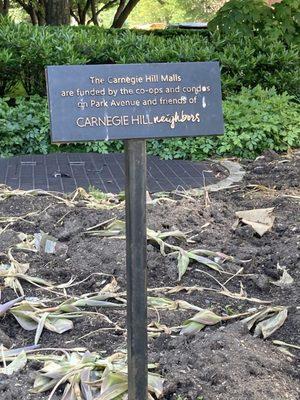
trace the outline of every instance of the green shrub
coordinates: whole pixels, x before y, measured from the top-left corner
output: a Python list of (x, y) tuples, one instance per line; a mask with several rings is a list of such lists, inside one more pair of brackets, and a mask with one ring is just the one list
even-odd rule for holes
[[(230, 96), (224, 101), (225, 135), (218, 137), (206, 137), (148, 140), (148, 152), (166, 159), (180, 158), (187, 159), (200, 159), (217, 156), (232, 156), (253, 158), (260, 154), (266, 149), (273, 149), (277, 151), (284, 151), (291, 147), (300, 147), (300, 105), (292, 101), (292, 97), (286, 94), (277, 95), (275, 89), (264, 90), (259, 86), (253, 89), (242, 89), (240, 94)], [(14, 107), (8, 105), (7, 99), (0, 99), (0, 155), (5, 156), (16, 154), (48, 153), (52, 151), (90, 151), (104, 153), (111, 151), (122, 151), (123, 145), (122, 141), (104, 142), (97, 142), (74, 145), (51, 146), (49, 135), (49, 122), (46, 99), (34, 96), (29, 99), (20, 98)]]
[(242, 89), (241, 94), (229, 96), (223, 103), (225, 126), (225, 135), (218, 137), (202, 137), (182, 139), (169, 139), (150, 141), (149, 146), (149, 152), (168, 159), (177, 158), (201, 159), (213, 156), (233, 156), (245, 158), (254, 158), (267, 149), (272, 149), (280, 152), (292, 147), (300, 147), (300, 105), (292, 102), (292, 98), (286, 94), (277, 95), (275, 89), (264, 90), (259, 86), (253, 89)]
[(252, 90), (247, 89), (243, 89), (240, 95), (230, 97), (224, 103), (224, 110), (226, 133), (217, 143), (217, 155), (223, 155), (232, 154), (239, 157), (243, 157), (252, 158), (260, 154), (267, 149), (272, 149), (279, 152), (284, 151), (291, 147), (300, 147), (300, 105), (291, 102), (291, 97), (285, 93), (277, 96), (275, 89), (263, 90), (260, 86)]
[(20, 81), (28, 95), (38, 94), (42, 96), (46, 94), (45, 75), (45, 66), (49, 65), (74, 64), (85, 64), (88, 60), (85, 56), (79, 53), (72, 42), (75, 31), (65, 29), (41, 28), (25, 24), (0, 24), (0, 51), (9, 50), (14, 61), (15, 69), (11, 71), (11, 76), (12, 82)]
[(136, 31), (118, 30), (105, 30), (98, 27), (34, 27), (27, 24), (21, 24), (17, 25), (7, 21), (0, 24), (0, 81), (4, 81), (2, 92), (8, 94), (17, 81), (22, 83), (24, 94), (31, 95), (37, 94), (45, 96), (45, 76), (44, 69), (46, 65), (73, 64), (111, 64), (198, 61), (219, 60), (222, 68), (222, 81), (224, 97), (240, 91), (241, 87), (254, 87), (258, 84), (265, 88), (275, 87), (278, 93), (288, 92), (300, 100), (300, 77), (299, 46), (292, 44), (287, 45), (283, 40), (274, 40), (272, 34), (254, 37), (244, 37), (240, 34), (221, 35), (217, 32), (212, 35), (195, 32), (189, 33), (176, 30), (171, 30), (165, 34), (151, 33), (144, 34)]
[(273, 16), (272, 9), (267, 5), (265, 0), (253, 0), (249, 1), (239, 0), (230, 0), (224, 4), (213, 19), (210, 21), (208, 26), (211, 31), (218, 29), (220, 33), (225, 34), (233, 32), (239, 32), (242, 34), (251, 36), (260, 31), (262, 31), (267, 21), (271, 20)]
[(259, 35), (270, 38), (273, 40), (281, 40), (289, 44), (300, 44), (300, 4), (299, 0), (283, 0), (282, 2), (274, 4), (272, 8), (268, 6), (265, 0), (254, 0), (250, 1), (238, 0), (230, 0), (219, 10), (208, 26), (211, 32), (217, 31), (223, 35), (227, 35), (230, 33), (238, 33), (244, 36), (253, 37)]
[(4, 48), (5, 49), (0, 49), (0, 73), (1, 71), (0, 80), (0, 96), (3, 96), (7, 92), (11, 90), (13, 86), (17, 83), (18, 78), (17, 78), (20, 72), (17, 66), (17, 62), (14, 58), (14, 54), (8, 49)]
[(255, 38), (241, 39), (239, 35), (233, 35), (228, 43), (223, 44), (216, 52), (213, 58), (219, 59), (221, 66), (222, 85), (225, 96), (239, 92), (242, 87), (252, 88), (259, 85), (266, 89), (274, 87), (278, 93), (282, 93), (286, 92), (295, 97), (295, 100), (300, 101), (300, 69), (299, 56), (300, 58), (299, 46), (295, 45), (286, 46), (283, 42), (274, 40), (269, 37), (265, 37), (259, 36)]
[(49, 132), (49, 115), (46, 101), (38, 96), (32, 96), (29, 101), (22, 97), (17, 101), (15, 106), (8, 105), (8, 99), (0, 98), (0, 155), (5, 157), (17, 154), (30, 154), (37, 153), (46, 154), (50, 151)]
[(267, 34), (275, 40), (282, 38), (288, 43), (295, 43), (300, 44), (300, 2), (297, 0), (284, 0), (280, 3), (273, 4), (274, 8), (275, 20), (272, 24), (267, 25), (266, 30)]

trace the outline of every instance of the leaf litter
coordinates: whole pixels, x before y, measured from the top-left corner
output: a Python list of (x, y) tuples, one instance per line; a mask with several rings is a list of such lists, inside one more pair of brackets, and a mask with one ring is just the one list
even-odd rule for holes
[[(292, 380), (296, 374), (288, 360), (292, 356), (285, 352), (287, 358), (280, 360), (280, 367), (275, 365), (279, 354), (273, 351), (268, 336), (274, 340), (274, 347), (288, 348), (291, 355), (298, 351), (296, 337), (290, 327), (296, 324), (297, 307), (291, 307), (297, 304), (294, 296), (297, 290), (298, 276), (296, 266), (296, 254), (290, 251), (294, 237), (289, 236), (290, 246), (278, 252), (280, 246), (279, 232), (283, 232), (282, 240), (286, 241), (287, 234), (295, 232), (292, 219), (280, 212), (287, 205), (297, 207), (295, 200), (284, 198), (284, 205), (276, 206), (276, 220), (271, 229), (263, 235), (263, 245), (259, 244), (259, 236), (250, 236), (247, 225), (240, 224), (231, 232), (233, 218), (226, 220), (226, 230), (220, 217), (227, 206), (233, 216), (238, 209), (273, 208), (276, 204), (258, 202), (259, 197), (249, 202), (249, 196), (242, 200), (237, 194), (226, 194), (231, 197), (232, 204), (221, 193), (210, 195), (210, 203), (201, 211), (201, 199), (192, 202), (189, 199), (152, 205), (149, 219), (153, 238), (148, 239), (149, 265), (149, 311), (151, 318), (148, 328), (152, 338), (150, 339), (150, 355), (154, 362), (159, 362), (158, 370), (165, 378), (164, 397), (170, 399), (177, 393), (194, 400), (197, 396), (204, 396), (205, 399), (219, 399), (218, 388), (232, 399), (298, 399), (297, 379)], [(29, 238), (23, 237), (23, 251), (20, 243), (20, 252), (16, 249), (11, 253), (19, 264), (30, 264), (25, 274), (35, 275), (51, 283), (50, 290), (54, 290), (56, 286), (64, 287), (60, 292), (61, 300), (54, 307), (67, 301), (77, 299), (92, 285), (94, 293), (87, 293), (88, 299), (99, 294), (99, 286), (104, 287), (111, 284), (108, 281), (114, 275), (118, 286), (113, 295), (120, 296), (116, 303), (124, 305), (127, 297), (119, 295), (124, 293), (123, 257), (115, 256), (123, 252), (124, 245), (112, 240), (116, 232), (111, 232), (112, 236), (88, 236), (100, 250), (94, 254), (100, 261), (94, 268), (88, 241), (85, 241), (83, 232), (102, 221), (122, 221), (123, 216), (122, 205), (111, 202), (103, 205), (105, 212), (92, 210), (101, 210), (100, 198), (96, 208), (87, 203), (84, 193), (74, 193), (72, 197), (51, 196), (52, 201), (63, 205), (56, 212), (50, 210), (54, 224), (43, 223), (48, 212), (31, 215), (24, 220), (12, 221), (5, 231), (14, 229), (17, 223), (17, 231), (26, 232)], [(90, 210), (91, 220), (86, 219), (83, 231), (77, 237), (62, 241), (69, 246), (68, 256), (59, 258), (54, 254), (43, 255), (30, 250), (33, 234), (39, 231), (48, 232), (53, 238), (60, 237), (57, 234), (65, 222), (67, 222), (76, 215), (84, 221), (88, 214), (84, 210)], [(99, 331), (99, 334), (85, 339), (87, 347), (93, 351), (94, 343), (105, 343), (104, 348), (110, 352), (125, 341), (123, 324), (116, 337), (114, 325), (111, 325), (113, 332)], [(249, 370), (247, 372), (241, 364), (241, 378), (247, 376), (249, 390), (236, 379), (240, 374), (227, 377), (226, 372), (235, 367), (231, 361), (237, 354), (235, 344), (244, 342), (244, 353), (238, 350), (240, 359)], [(196, 256), (202, 256), (217, 264), (220, 270), (208, 267), (209, 274), (204, 267), (202, 272), (197, 268), (190, 268), (193, 261), (185, 252), (197, 251)], [(103, 326), (103, 320), (96, 325), (89, 325), (80, 317), (73, 330), (76, 338)], [(28, 280), (21, 281), (24, 293), (37, 298), (48, 287), (33, 286)], [(179, 335), (185, 321), (197, 319), (197, 323), (205, 326), (191, 335)], [(263, 291), (251, 283), (251, 276), (258, 273), (267, 273), (269, 285)], [(103, 309), (113, 323), (119, 323), (124, 318), (124, 307)], [(240, 315), (239, 320), (251, 318), (251, 335), (244, 333), (240, 335), (237, 322), (234, 322), (234, 315)], [(273, 379), (272, 388), (261, 387), (251, 371), (254, 368), (266, 379)], [(40, 336), (41, 342), (50, 337), (53, 343), (60, 343), (70, 337), (67, 332), (57, 340), (54, 333)], [(175, 280), (170, 269), (175, 267), (179, 257), (185, 258), (181, 275), (177, 264), (177, 276)], [(266, 370), (258, 369), (264, 355), (270, 371), (280, 371), (269, 376), (264, 375)], [(269, 303), (267, 306), (247, 310), (247, 302), (252, 301), (257, 304)], [(44, 199), (46, 202), (48, 194), (30, 194), (31, 201)], [(74, 258), (76, 247), (82, 240), (83, 245), (77, 251), (83, 252), (83, 259)], [(55, 263), (64, 271), (69, 271), (69, 276), (64, 275), (64, 285)], [(266, 257), (267, 251), (272, 253), (272, 275), (269, 275), (270, 265)], [(63, 386), (67, 396), (72, 394), (72, 383)], [(287, 293), (295, 303), (279, 300)], [(294, 281), (286, 285), (285, 270)], [(48, 272), (53, 268), (52, 274), (42, 270), (42, 266), (49, 262)], [(264, 346), (261, 339), (253, 338), (254, 335), (268, 338)], [(294, 347), (283, 346), (275, 342), (290, 342)], [(160, 346), (166, 340), (176, 344)], [(280, 231), (282, 224), (290, 227), (285, 231)], [(239, 259), (251, 260), (241, 266)], [(3, 328), (7, 333), (6, 318), (3, 319)], [(11, 332), (17, 332), (10, 319)], [(194, 221), (187, 224), (190, 212)], [(116, 235), (122, 236), (122, 225)], [(2, 200), (4, 203), (12, 199), (9, 196)], [(208, 356), (206, 364), (198, 364)], [(107, 224), (100, 226), (100, 231), (107, 228)], [(219, 346), (220, 350), (214, 350), (210, 346)], [(22, 252), (28, 253), (28, 259), (25, 259)], [(239, 245), (233, 248), (230, 244), (235, 242)], [(250, 252), (256, 245), (258, 252)], [(191, 362), (183, 357), (194, 357)], [(11, 262), (1, 261), (2, 263), (10, 266)], [(184, 371), (189, 370), (186, 381)], [(286, 266), (279, 270), (277, 264)], [(222, 366), (225, 379), (218, 365)], [(156, 273), (156, 281), (154, 282), (153, 272)], [(289, 304), (289, 306), (278, 306), (278, 304)], [(214, 367), (208, 372), (210, 363)], [(277, 245), (272, 244), (272, 236)], [(3, 288), (5, 295), (9, 289)], [(32, 336), (25, 336), (34, 339), (35, 331)], [(175, 232), (177, 236), (167, 235)], [(174, 207), (179, 207), (174, 214)], [(281, 388), (280, 395), (276, 388)], [(112, 297), (106, 301), (114, 301)], [(49, 204), (44, 203), (43, 209)]]
[[(187, 270), (190, 263), (195, 261), (221, 273), (223, 270), (220, 261), (223, 262), (227, 260), (232, 260), (233, 258), (222, 253), (201, 249), (185, 250), (178, 246), (170, 244), (165, 240), (168, 238), (174, 238), (184, 242), (188, 242), (186, 234), (179, 230), (167, 232), (158, 232), (151, 229), (147, 229), (147, 238), (148, 242), (153, 243), (159, 246), (160, 251), (163, 256), (167, 256), (168, 253), (177, 255), (178, 265), (177, 263), (178, 275), (178, 281), (180, 281)], [(101, 223), (97, 228), (101, 227), (101, 230), (96, 230), (94, 227), (87, 229), (87, 234), (93, 236), (108, 237), (116, 239), (126, 239), (126, 231), (125, 222), (120, 220), (114, 220), (107, 223)], [(212, 261), (209, 257), (216, 259)]]

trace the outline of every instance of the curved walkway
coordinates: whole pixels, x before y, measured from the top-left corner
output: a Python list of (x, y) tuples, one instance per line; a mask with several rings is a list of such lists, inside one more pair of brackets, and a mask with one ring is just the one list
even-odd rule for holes
[[(56, 154), (13, 157), (6, 159), (0, 159), (0, 184), (4, 184), (14, 189), (21, 189), (25, 190), (40, 189), (48, 191), (71, 192), (77, 188), (82, 187), (88, 190), (92, 187), (108, 193), (118, 193), (124, 190), (125, 181), (124, 170), (124, 155), (120, 153), (101, 154), (91, 153), (54, 153)], [(203, 162), (196, 162), (180, 160), (162, 160), (155, 156), (148, 156), (148, 163), (147, 168), (148, 172), (147, 185), (150, 193), (163, 191), (186, 190), (195, 188), (199, 189), (205, 186), (214, 185), (228, 177), (229, 173), (227, 167), (217, 163), (207, 161)]]

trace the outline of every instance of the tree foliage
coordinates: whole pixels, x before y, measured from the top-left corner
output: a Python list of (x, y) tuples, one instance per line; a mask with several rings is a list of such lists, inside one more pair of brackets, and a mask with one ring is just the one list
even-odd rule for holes
[(31, 23), (34, 25), (44, 25), (46, 24), (45, 17), (45, 0), (13, 0), (14, 5), (22, 8), (30, 18)]
[[(78, 25), (86, 25), (88, 24), (101, 25), (101, 16), (103, 12), (110, 9), (114, 9), (113, 27), (119, 28), (122, 27), (129, 15), (139, 2), (141, 0), (12, 0), (13, 4), (25, 11), (33, 25), (69, 24), (70, 15)], [(4, 14), (4, 10), (8, 9), (8, 4), (6, 8), (3, 6), (9, 3), (8, 0), (0, 0), (0, 12)]]
[(157, 22), (170, 23), (208, 20), (227, 0), (184, 0), (186, 1), (178, 0), (141, 0), (140, 2), (131, 15), (129, 20), (131, 25), (136, 25), (140, 24)]
[(300, 43), (300, 4), (299, 0), (284, 0), (279, 3), (273, 4), (272, 8), (268, 6), (265, 0), (253, 0), (249, 2), (242, 0), (229, 0), (218, 12), (213, 20), (209, 24), (209, 28), (212, 32), (217, 31), (223, 35), (227, 35), (230, 33), (241, 35), (245, 37), (250, 36), (265, 35), (274, 39), (283, 38), (288, 43), (292, 42), (296, 43)]

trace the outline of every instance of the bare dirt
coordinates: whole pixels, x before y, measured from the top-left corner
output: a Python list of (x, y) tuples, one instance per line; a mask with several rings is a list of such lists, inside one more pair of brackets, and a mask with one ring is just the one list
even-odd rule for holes
[[(164, 400), (218, 400), (298, 400), (300, 396), (300, 350), (290, 350), (294, 357), (281, 353), (271, 340), (279, 340), (300, 346), (300, 305), (299, 298), (300, 276), (300, 153), (280, 155), (268, 151), (264, 156), (254, 161), (242, 161), (247, 173), (242, 182), (230, 189), (195, 198), (186, 194), (169, 196), (172, 201), (164, 201), (148, 206), (148, 227), (157, 231), (170, 231), (178, 229), (193, 237), (194, 243), (188, 244), (175, 239), (168, 239), (169, 243), (179, 245), (185, 249), (198, 248), (221, 252), (234, 257), (223, 265), (227, 272), (235, 274), (243, 267), (243, 276), (237, 275), (225, 285), (233, 293), (243, 293), (245, 297), (268, 301), (272, 305), (288, 307), (288, 316), (283, 326), (268, 339), (256, 338), (238, 321), (233, 320), (209, 327), (193, 335), (187, 336), (167, 332), (149, 339), (149, 361), (158, 363), (158, 370), (165, 379)], [(124, 220), (124, 208), (91, 210), (80, 203), (71, 208), (50, 196), (14, 196), (0, 199), (0, 217), (20, 216), (33, 212), (40, 212), (12, 223), (0, 235), (0, 263), (6, 263), (8, 248), (20, 242), (18, 233), (34, 234), (40, 231), (49, 233), (68, 246), (67, 253), (51, 255), (18, 251), (13, 253), (17, 261), (30, 263), (29, 274), (59, 283), (66, 282), (74, 275), (80, 281), (89, 278), (79, 285), (67, 290), (68, 295), (76, 296), (99, 291), (115, 277), (122, 292), (126, 287), (125, 262), (125, 240), (91, 237), (85, 234), (86, 229), (114, 217)], [(66, 348), (83, 346), (92, 351), (105, 351), (107, 355), (126, 347), (126, 315), (123, 309), (98, 309), (122, 329), (100, 330), (112, 326), (98, 315), (80, 318), (74, 321), (74, 329), (62, 335), (44, 330), (40, 342), (41, 347)], [(224, 284), (229, 278), (198, 263), (191, 263), (180, 284), (184, 287), (200, 286), (211, 290), (196, 291), (185, 290), (170, 294), (163, 289), (150, 293), (156, 296), (185, 300), (200, 307), (212, 310), (220, 315), (241, 313), (262, 305), (251, 301), (225, 296), (219, 293), (220, 286), (215, 279)], [(164, 257), (156, 246), (148, 243), (148, 285), (149, 289), (178, 286), (177, 260), (173, 255)], [(32, 361), (23, 371), (11, 377), (0, 375), (0, 400), (44, 400), (48, 396), (29, 394), (35, 372), (42, 365)], [(274, 207), (275, 223), (271, 230), (261, 237), (248, 225), (240, 224), (234, 229), (236, 211)], [(24, 331), (9, 313), (0, 320), (0, 342), (7, 347), (19, 347), (32, 345), (35, 333)], [(159, 311), (149, 310), (149, 323), (158, 321), (168, 327), (179, 326), (196, 312), (183, 310)], [(24, 282), (25, 296), (45, 299), (55, 295)], [(283, 289), (273, 284), (283, 275), (277, 266), (286, 267), (294, 282)], [(14, 292), (2, 283), (2, 303), (15, 297)], [(0, 228), (7, 226), (7, 222), (1, 222)], [(58, 393), (53, 400), (60, 398)]]

